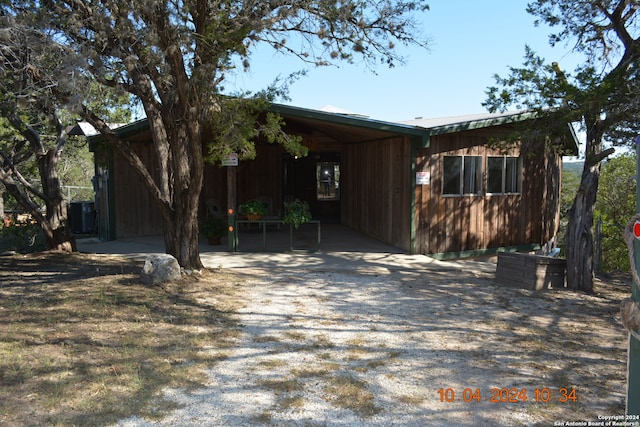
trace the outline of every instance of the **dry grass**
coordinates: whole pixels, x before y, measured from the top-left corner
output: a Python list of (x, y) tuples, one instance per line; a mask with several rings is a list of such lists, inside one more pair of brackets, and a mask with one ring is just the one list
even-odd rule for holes
[(202, 276), (163, 286), (143, 286), (136, 279), (141, 267), (122, 257), (49, 253), (24, 256), (0, 257), (0, 424), (6, 426), (21, 425), (104, 425), (134, 414), (155, 419), (163, 415), (158, 408), (167, 411), (172, 409), (171, 403), (158, 404), (159, 391), (168, 386), (199, 387), (204, 383), (203, 369), (226, 357), (226, 351), (234, 344), (238, 331), (231, 314), (234, 309), (234, 279), (223, 273), (205, 271)]
[[(475, 375), (473, 381), (488, 395), (488, 387), (577, 387), (579, 399), (576, 405), (526, 403), (525, 411), (544, 426), (578, 412), (584, 417), (621, 412), (620, 385), (624, 385), (624, 341), (616, 321), (619, 300), (627, 296), (629, 288), (618, 283), (600, 283), (598, 297), (566, 292), (535, 293), (489, 286), (490, 278), (471, 287), (457, 275), (454, 282), (446, 275), (423, 284), (411, 276), (405, 289), (400, 280), (392, 295), (414, 303), (393, 308), (394, 299), (381, 295), (385, 308), (380, 312), (376, 300), (359, 299), (358, 287), (347, 288), (357, 303), (333, 305), (315, 290), (311, 298), (290, 301), (271, 292), (266, 314), (283, 313), (282, 322), (256, 328), (259, 333), (245, 338), (263, 353), (263, 360), (250, 359), (236, 371), (253, 373), (256, 380), (238, 377), (244, 387), (271, 391), (274, 399), (266, 407), (246, 416), (250, 424), (281, 424), (283, 414), (298, 414), (317, 403), (347, 410), (362, 418), (424, 411), (436, 406), (435, 387), (459, 387), (450, 380), (452, 360)], [(202, 387), (209, 377), (202, 372), (228, 357), (219, 367), (233, 363), (240, 329), (235, 313), (247, 324), (248, 312), (261, 314), (246, 293), (252, 278), (245, 274), (214, 271), (162, 287), (141, 285), (136, 278), (141, 266), (118, 256), (42, 254), (0, 258), (0, 425), (107, 425), (132, 415), (157, 420), (176, 409), (176, 403), (160, 400), (165, 387), (186, 389)], [(394, 395), (378, 386), (373, 374), (410, 387), (398, 388)], [(405, 334), (413, 349), (381, 339), (394, 331)], [(446, 409), (452, 413), (481, 411), (460, 405)], [(416, 363), (411, 354), (427, 355)], [(238, 311), (242, 299), (249, 309)], [(345, 339), (344, 328), (354, 329)], [(418, 354), (412, 345), (423, 345)], [(297, 316), (298, 311), (314, 315)]]
[(367, 383), (351, 376), (345, 375), (331, 377), (325, 388), (326, 393), (331, 396), (333, 403), (339, 407), (351, 410), (362, 417), (368, 417), (379, 413), (382, 409), (374, 405), (374, 396), (367, 388)]

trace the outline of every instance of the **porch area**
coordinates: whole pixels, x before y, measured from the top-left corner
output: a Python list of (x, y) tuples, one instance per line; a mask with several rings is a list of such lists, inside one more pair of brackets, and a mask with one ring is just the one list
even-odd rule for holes
[[(230, 252), (225, 238), (220, 245), (210, 246), (203, 237), (199, 244), (202, 263), (209, 268), (267, 268), (344, 269), (355, 270), (364, 269), (371, 274), (378, 269), (393, 270), (404, 268), (422, 269), (432, 264), (442, 265), (442, 262), (420, 254), (409, 255), (403, 250), (362, 234), (346, 226), (338, 224), (322, 224), (322, 239), (320, 251), (304, 250), (315, 246), (317, 237), (315, 227), (300, 227), (296, 235), (294, 243), (299, 250), (291, 251), (285, 249), (281, 252), (269, 251), (262, 251), (262, 233), (255, 230), (242, 231), (239, 238), (242, 252)], [(82, 252), (126, 255), (143, 260), (149, 253), (164, 253), (163, 236), (156, 235), (109, 241), (102, 241), (96, 238), (78, 240), (78, 249)], [(288, 247), (288, 226), (287, 229), (269, 231), (269, 248)]]

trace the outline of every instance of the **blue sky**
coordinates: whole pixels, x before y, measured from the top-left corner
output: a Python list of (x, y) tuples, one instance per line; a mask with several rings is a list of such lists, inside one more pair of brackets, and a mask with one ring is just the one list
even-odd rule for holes
[(526, 43), (549, 62), (556, 61), (566, 71), (573, 71), (575, 60), (570, 53), (570, 47), (561, 46), (552, 49), (548, 43), (549, 27), (534, 27), (535, 17), (526, 13), (527, 0), (433, 0), (429, 2), (431, 10), (420, 16), (424, 34), (431, 38), (430, 50), (401, 47), (408, 64), (390, 69), (380, 65), (375, 74), (360, 64), (343, 64), (338, 67), (309, 68), (296, 59), (266, 50), (257, 53), (252, 58), (250, 71), (235, 81), (239, 89), (252, 90), (263, 88), (276, 78), (306, 68), (309, 73), (291, 87), (289, 104), (307, 108), (317, 108), (330, 105), (366, 115), (374, 119), (391, 121), (408, 120), (417, 117), (441, 117), (480, 113), (487, 111), (482, 106), (487, 88), (495, 83), (493, 77), (495, 73), (505, 76), (508, 72), (508, 66), (521, 66)]

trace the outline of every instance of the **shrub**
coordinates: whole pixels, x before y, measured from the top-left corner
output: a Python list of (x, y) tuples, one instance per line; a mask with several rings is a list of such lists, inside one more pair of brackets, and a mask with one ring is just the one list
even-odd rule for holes
[(46, 240), (39, 226), (35, 223), (28, 221), (17, 220), (8, 226), (0, 225), (0, 252), (11, 251), (15, 251), (19, 253), (28, 253), (39, 252), (47, 249)]

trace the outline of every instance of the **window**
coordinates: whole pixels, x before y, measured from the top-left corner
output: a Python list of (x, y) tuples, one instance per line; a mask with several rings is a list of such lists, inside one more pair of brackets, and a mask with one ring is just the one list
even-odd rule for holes
[(334, 201), (340, 199), (339, 185), (340, 179), (340, 164), (337, 162), (320, 162), (316, 164), (316, 188), (317, 200), (322, 201)]
[(513, 157), (502, 156), (500, 157), (488, 157), (487, 162), (487, 193), (498, 194), (520, 193), (521, 189), (520, 171), (521, 169), (519, 158)]
[(443, 194), (450, 195), (481, 194), (482, 188), (482, 157), (478, 156), (445, 156), (443, 160)]

